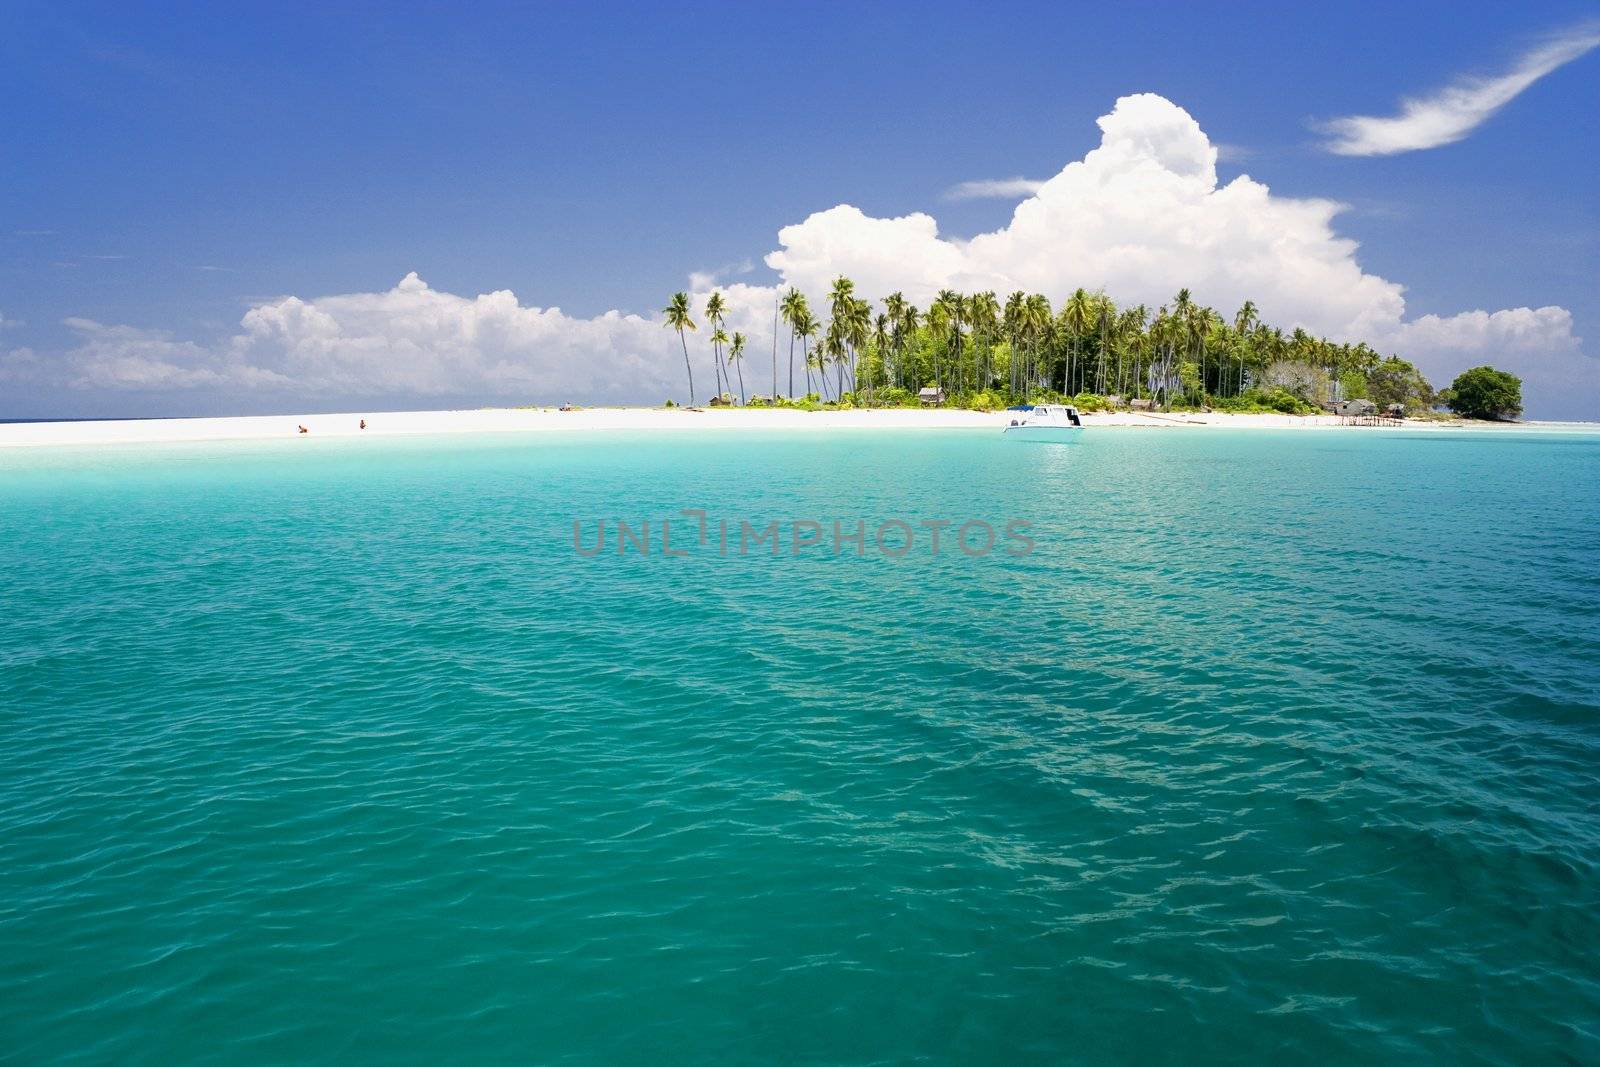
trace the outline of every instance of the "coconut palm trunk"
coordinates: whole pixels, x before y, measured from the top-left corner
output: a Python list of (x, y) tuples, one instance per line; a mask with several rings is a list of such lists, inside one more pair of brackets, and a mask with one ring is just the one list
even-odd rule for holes
[(695, 396), (692, 371), (692, 364), (687, 351), (686, 340), (683, 329), (679, 327), (677, 331), (682, 347), (685, 360), (689, 391), (689, 406), (695, 406)]
[(687, 349), (685, 330), (695, 330), (696, 324), (692, 321), (688, 293), (680, 291), (674, 294), (663, 312), (665, 319), (665, 324), (675, 329), (679, 337), (685, 360), (689, 389), (689, 403), (692, 408), (695, 404), (692, 365)]
[(746, 346), (746, 337), (741, 333), (736, 331), (732, 337), (729, 348), (728, 361), (734, 365), (738, 378), (740, 390), (740, 407), (747, 406), (747, 396), (742, 375), (743, 354)]

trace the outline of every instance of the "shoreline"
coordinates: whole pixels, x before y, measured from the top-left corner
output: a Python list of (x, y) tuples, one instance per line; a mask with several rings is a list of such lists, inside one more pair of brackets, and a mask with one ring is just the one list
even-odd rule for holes
[[(11, 423), (0, 424), (0, 448), (284, 439), (300, 437), (339, 438), (515, 432), (604, 431), (805, 430), (921, 430), (942, 429), (1001, 430), (1013, 416), (1009, 413), (945, 408), (893, 408), (816, 411), (782, 409), (586, 408), (567, 412), (552, 408), (489, 408), (458, 410)], [(1481, 423), (1460, 421), (1409, 421), (1393, 427), (1346, 426), (1338, 416), (1207, 413), (1119, 412), (1084, 413), (1085, 428), (1342, 430), (1391, 431), (1546, 432), (1600, 432), (1600, 423), (1562, 422)]]

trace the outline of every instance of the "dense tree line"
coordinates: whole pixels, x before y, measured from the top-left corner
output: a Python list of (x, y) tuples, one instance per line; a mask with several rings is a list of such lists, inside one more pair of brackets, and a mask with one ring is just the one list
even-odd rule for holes
[[(1057, 306), (1042, 294), (941, 291), (926, 309), (917, 308), (900, 292), (888, 294), (877, 307), (857, 294), (850, 278), (838, 277), (819, 308), (793, 287), (780, 296), (776, 317), (787, 337), (787, 356), (774, 344), (773, 381), (784, 393), (773, 402), (905, 404), (920, 389), (933, 386), (954, 402), (980, 406), (1047, 398), (1074, 397), (1125, 402), (1139, 398), (1159, 407), (1212, 405), (1242, 409), (1306, 410), (1327, 399), (1369, 397), (1378, 403), (1428, 407), (1436, 398), (1417, 368), (1397, 357), (1384, 358), (1366, 343), (1336, 343), (1298, 329), (1287, 331), (1264, 322), (1250, 300), (1229, 316), (1195, 302), (1187, 288), (1153, 311), (1145, 305), (1120, 307), (1104, 293), (1078, 289)], [(739, 367), (745, 340), (722, 332), (727, 303), (720, 293), (711, 293), (703, 317), (709, 327), (718, 397), (724, 397), (725, 370)], [(690, 363), (685, 334), (698, 329), (687, 293), (677, 293), (665, 310), (667, 325), (676, 330)], [(747, 401), (740, 369), (740, 403)]]

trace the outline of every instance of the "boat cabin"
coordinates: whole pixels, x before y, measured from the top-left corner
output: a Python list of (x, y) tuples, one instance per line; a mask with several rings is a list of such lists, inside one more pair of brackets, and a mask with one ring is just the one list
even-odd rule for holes
[(1011, 420), (1011, 426), (1061, 426), (1082, 427), (1082, 422), (1077, 409), (1073, 406), (1056, 404), (1039, 404), (1034, 406), (1021, 418)]

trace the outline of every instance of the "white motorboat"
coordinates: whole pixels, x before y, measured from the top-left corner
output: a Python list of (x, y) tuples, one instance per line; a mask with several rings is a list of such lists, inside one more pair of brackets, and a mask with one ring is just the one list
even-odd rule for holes
[(1078, 410), (1074, 406), (1054, 404), (1041, 404), (1033, 407), (1030, 411), (1019, 413), (1004, 430), (1005, 434), (1023, 440), (1047, 442), (1073, 441), (1083, 430), (1083, 424)]

